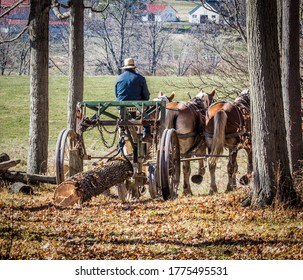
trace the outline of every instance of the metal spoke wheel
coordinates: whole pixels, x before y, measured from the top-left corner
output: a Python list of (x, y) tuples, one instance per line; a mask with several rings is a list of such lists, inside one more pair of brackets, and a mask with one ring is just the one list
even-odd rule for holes
[(75, 131), (71, 129), (63, 129), (59, 135), (56, 146), (56, 176), (57, 184), (59, 184), (65, 180), (69, 177), (83, 170), (83, 161), (80, 156), (81, 153), (77, 144), (77, 135)]
[(159, 169), (159, 164), (157, 163), (158, 164), (150, 165), (148, 168), (148, 175), (149, 189), (149, 193), (152, 199), (154, 199), (159, 196), (161, 195), (158, 179), (157, 179), (159, 172), (158, 167)]
[(160, 175), (160, 179), (162, 191), (162, 195), (164, 200), (177, 198), (177, 193), (180, 180), (180, 148), (177, 133), (175, 129), (165, 129), (162, 136), (159, 157), (159, 161), (160, 169), (159, 167)]

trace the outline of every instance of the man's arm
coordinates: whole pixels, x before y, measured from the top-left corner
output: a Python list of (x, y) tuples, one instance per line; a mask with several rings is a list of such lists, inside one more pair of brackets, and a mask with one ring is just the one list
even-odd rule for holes
[(150, 92), (149, 92), (147, 84), (145, 79), (143, 76), (143, 82), (142, 95), (142, 99), (145, 100), (149, 100), (150, 96)]

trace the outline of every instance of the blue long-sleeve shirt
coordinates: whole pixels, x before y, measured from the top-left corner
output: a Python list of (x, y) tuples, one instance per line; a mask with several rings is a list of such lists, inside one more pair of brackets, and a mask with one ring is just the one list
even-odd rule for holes
[(133, 70), (125, 70), (125, 72), (118, 76), (115, 87), (115, 91), (116, 99), (117, 101), (138, 100), (149, 100), (150, 95), (145, 78), (141, 75), (137, 73)]

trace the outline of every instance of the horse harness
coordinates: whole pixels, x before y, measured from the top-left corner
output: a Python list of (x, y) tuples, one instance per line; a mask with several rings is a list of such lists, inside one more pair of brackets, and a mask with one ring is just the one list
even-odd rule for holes
[[(188, 108), (192, 113), (194, 115), (195, 125), (194, 124), (195, 129), (193, 132), (187, 133), (181, 134), (183, 133), (177, 133), (179, 139), (180, 138), (184, 138), (195, 137), (194, 142), (191, 148), (185, 153), (189, 153), (196, 149), (201, 142), (201, 137), (203, 137), (203, 135), (205, 128), (205, 114), (206, 110), (203, 105), (202, 101), (198, 98), (195, 98), (190, 101), (186, 102), (181, 102), (184, 106)], [(167, 108), (169, 110), (174, 110), (179, 111), (179, 109)]]
[(247, 95), (243, 95), (239, 101), (233, 103), (235, 103), (235, 104), (242, 114), (244, 123), (243, 129), (244, 127), (244, 132), (241, 136), (241, 141), (243, 145), (251, 145), (251, 132), (248, 126), (251, 121), (250, 118), (250, 101), (248, 96)]
[[(214, 103), (210, 106), (217, 104), (218, 103), (228, 103), (232, 105), (235, 108), (238, 115), (239, 123), (239, 131), (233, 133), (229, 133), (225, 135), (225, 139), (240, 137), (241, 143), (242, 141), (242, 137), (243, 139), (248, 136), (247, 133), (248, 133), (247, 128), (247, 119), (248, 121), (250, 115), (250, 111), (249, 108), (242, 103), (237, 102), (223, 101), (218, 101)], [(209, 137), (212, 138), (214, 134), (204, 131), (203, 134), (205, 137)]]

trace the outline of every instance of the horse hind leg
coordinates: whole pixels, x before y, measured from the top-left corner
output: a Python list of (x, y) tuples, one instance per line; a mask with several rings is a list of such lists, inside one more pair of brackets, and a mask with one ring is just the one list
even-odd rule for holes
[[(196, 184), (201, 184), (203, 180), (203, 178), (205, 174), (205, 170), (204, 159), (199, 159), (198, 162), (198, 174), (196, 174), (191, 177), (191, 181)], [(202, 155), (204, 153), (205, 155), (206, 151), (206, 148), (203, 147), (202, 149), (200, 148), (197, 152), (197, 153)]]
[(190, 186), (189, 179), (191, 171), (190, 162), (188, 161), (184, 161), (182, 166), (183, 170), (184, 178), (183, 191), (183, 195), (192, 195), (191, 187)]
[(216, 183), (216, 178), (215, 174), (216, 166), (216, 162), (214, 163), (210, 163), (210, 161), (208, 165), (209, 169), (211, 182), (210, 185), (210, 189), (209, 194), (213, 194), (218, 192), (217, 186)]
[(229, 159), (227, 167), (228, 175), (228, 182), (226, 192), (229, 192), (235, 190), (236, 186), (236, 174), (238, 170), (237, 157), (237, 155), (238, 151), (236, 146), (233, 150), (229, 149), (230, 155), (229, 154)]
[(247, 173), (240, 178), (240, 184), (243, 185), (249, 185), (250, 182), (252, 178), (253, 167), (252, 164), (252, 153), (251, 149), (247, 149), (245, 148), (247, 155)]

